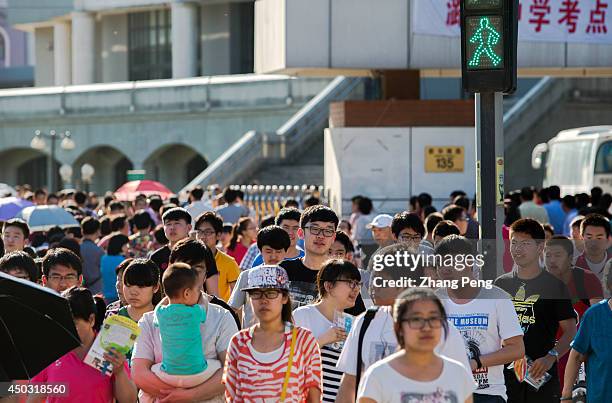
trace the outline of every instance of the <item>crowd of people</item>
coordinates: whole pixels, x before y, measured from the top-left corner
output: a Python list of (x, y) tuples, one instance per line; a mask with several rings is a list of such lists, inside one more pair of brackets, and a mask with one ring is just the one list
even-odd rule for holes
[[(590, 194), (561, 197), (557, 186), (539, 190), (528, 188), (506, 195), (503, 234), (507, 247), (499, 277), (487, 288), (468, 281), (481, 278), (478, 263), (466, 263), (465, 256), (478, 256), (479, 225), (474, 204), (463, 191), (454, 191), (439, 213), (426, 192), (411, 199), (408, 210), (392, 215), (376, 211), (370, 198), (355, 195), (351, 217), (342, 218), (314, 196), (302, 201), (287, 199), (277, 214), (257, 219), (245, 204), (240, 191), (229, 187), (220, 197), (209, 197), (201, 186), (191, 190), (188, 201), (141, 195), (128, 202), (77, 191), (48, 195), (43, 189), (25, 196), (38, 205), (59, 204), (75, 216), (81, 226), (31, 233), (27, 222), (14, 218), (3, 223), (0, 271), (54, 290), (68, 300), (81, 345), (32, 378), (31, 383), (63, 382), (69, 385), (69, 396), (31, 395), (28, 401), (147, 402), (434, 402), (554, 402), (575, 400), (584, 389), (590, 402), (612, 402), (612, 301), (610, 195), (595, 187)], [(115, 314), (137, 322), (140, 332), (132, 350), (125, 354), (113, 348), (103, 357), (113, 365), (110, 377), (83, 362), (104, 321)], [(399, 256), (432, 256), (446, 259), (423, 260), (409, 268)], [(423, 279), (436, 280), (437, 288), (419, 287)]]

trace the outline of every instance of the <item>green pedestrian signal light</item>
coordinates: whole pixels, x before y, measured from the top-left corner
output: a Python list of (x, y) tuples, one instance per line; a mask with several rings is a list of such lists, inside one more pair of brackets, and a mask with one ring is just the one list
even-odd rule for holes
[(503, 68), (503, 39), (500, 30), (502, 23), (499, 17), (484, 17), (472, 17), (467, 19), (467, 35), (469, 38), (468, 59), (468, 69), (480, 69)]
[(501, 92), (512, 93), (516, 87), (516, 57), (518, 26), (518, 0), (461, 0), (462, 82), (464, 90), (471, 92)]

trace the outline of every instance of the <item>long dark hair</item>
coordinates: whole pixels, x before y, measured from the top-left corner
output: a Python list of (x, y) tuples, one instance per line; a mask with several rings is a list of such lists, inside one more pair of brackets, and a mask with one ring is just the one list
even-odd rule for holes
[(93, 296), (90, 290), (84, 287), (73, 286), (62, 293), (62, 296), (68, 300), (72, 314), (74, 319), (81, 319), (85, 321), (89, 321), (91, 315), (95, 314), (95, 320), (93, 328), (96, 332), (100, 330), (106, 311), (106, 305), (103, 299), (99, 296)]
[(282, 290), (282, 295), (287, 297), (287, 302), (283, 305), (281, 313), (281, 318), (283, 322), (289, 322), (293, 324), (294, 323), (292, 313), (292, 303), (290, 295), (288, 291), (287, 291)]
[(444, 335), (445, 340), (449, 331), (446, 311), (440, 299), (435, 295), (434, 291), (428, 288), (409, 288), (402, 292), (398, 297), (395, 303), (393, 311), (394, 324), (394, 328), (397, 339), (402, 348), (404, 344), (404, 339), (401, 330), (401, 321), (405, 316), (415, 302), (427, 300), (435, 303), (439, 309), (442, 321), (442, 326), (445, 332)]
[(233, 225), (232, 232), (232, 236), (229, 244), (228, 249), (233, 251), (236, 247), (239, 234), (240, 236), (248, 227), (248, 226), (252, 221), (250, 217), (241, 217), (238, 222)]

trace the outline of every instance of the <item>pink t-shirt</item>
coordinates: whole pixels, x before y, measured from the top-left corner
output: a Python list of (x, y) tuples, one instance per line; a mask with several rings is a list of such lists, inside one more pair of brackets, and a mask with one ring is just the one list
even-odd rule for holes
[[(85, 363), (72, 351), (71, 351), (50, 365), (32, 379), (30, 383), (64, 383), (68, 384), (68, 396), (49, 396), (46, 400), (47, 403), (81, 402), (96, 403), (110, 403), (114, 401), (113, 388), (114, 376), (109, 377)], [(126, 362), (125, 369), (129, 377), (129, 370)]]
[(242, 243), (237, 243), (235, 248), (233, 249), (235, 250), (227, 250), (226, 253), (227, 254), (235, 259), (237, 264), (240, 265), (248, 249), (248, 248), (241, 244)]

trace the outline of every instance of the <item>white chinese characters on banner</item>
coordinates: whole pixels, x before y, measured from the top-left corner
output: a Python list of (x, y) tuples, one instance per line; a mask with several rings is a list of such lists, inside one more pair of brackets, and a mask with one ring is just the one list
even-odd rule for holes
[[(519, 4), (519, 41), (537, 41), (606, 44), (612, 44), (612, 0), (521, 0)], [(416, 0), (414, 4), (412, 27), (414, 33), (419, 34), (450, 36), (460, 36), (460, 0)]]

